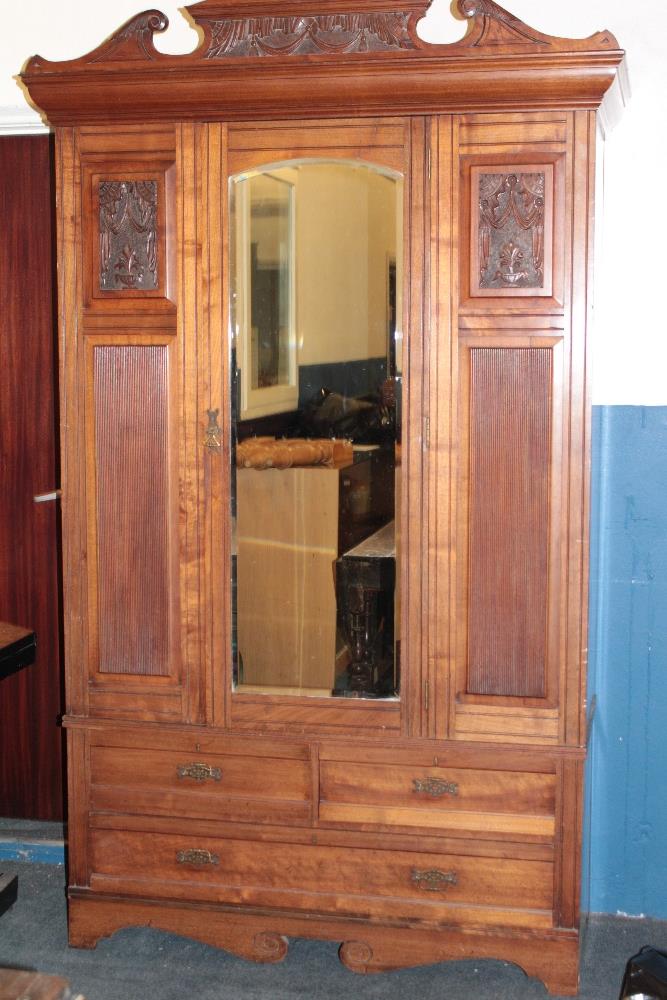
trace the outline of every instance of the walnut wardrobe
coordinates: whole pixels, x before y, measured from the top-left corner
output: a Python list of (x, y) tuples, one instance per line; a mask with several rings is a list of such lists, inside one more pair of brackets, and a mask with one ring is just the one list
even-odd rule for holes
[(205, 0), (187, 9), (201, 40), (190, 55), (163, 55), (152, 40), (168, 23), (156, 10), (135, 17), (91, 54), (67, 63), (31, 58), (22, 78), (56, 132), (69, 809), (69, 933), (72, 946), (88, 947), (125, 925), (148, 925), (189, 935), (259, 962), (283, 959), (289, 935), (339, 940), (341, 961), (361, 973), (456, 958), (500, 958), (516, 963), (557, 994), (577, 994), (583, 783), (587, 720), (585, 691), (590, 405), (586, 339), (591, 310), (596, 143), (624, 99), (623, 53), (608, 31), (576, 42), (542, 35), (489, 0), (459, 0), (469, 31), (459, 43), (428, 45), (415, 32), (427, 0)]

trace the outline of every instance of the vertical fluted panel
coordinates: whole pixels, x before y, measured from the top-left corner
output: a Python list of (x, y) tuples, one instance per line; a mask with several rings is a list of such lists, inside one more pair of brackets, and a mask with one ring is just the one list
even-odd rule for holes
[(94, 384), (97, 484), (99, 672), (156, 676), (169, 674), (168, 435), (168, 354), (165, 346), (105, 346), (94, 349)]
[(546, 696), (547, 615), (552, 356), (550, 349), (477, 348), (471, 350), (468, 671), (467, 691), (473, 694), (533, 697)]

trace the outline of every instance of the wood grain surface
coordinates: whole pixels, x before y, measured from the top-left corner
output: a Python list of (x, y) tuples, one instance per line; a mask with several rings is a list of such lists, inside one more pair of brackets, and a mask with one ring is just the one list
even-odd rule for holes
[(58, 488), (55, 375), (54, 250), (52, 151), (50, 138), (8, 136), (0, 139), (0, 275), (2, 326), (0, 341), (0, 424), (2, 428), (0, 472), (0, 619), (36, 632), (37, 654), (35, 663), (3, 681), (0, 696), (0, 815), (58, 821), (63, 816), (61, 731), (57, 722), (63, 707), (59, 626), (58, 516), (57, 501), (36, 504), (32, 497)]

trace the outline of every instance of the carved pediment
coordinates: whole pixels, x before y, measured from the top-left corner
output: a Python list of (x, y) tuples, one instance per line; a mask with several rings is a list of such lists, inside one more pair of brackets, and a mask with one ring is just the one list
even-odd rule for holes
[[(200, 45), (185, 55), (164, 54), (155, 48), (153, 37), (168, 27), (167, 17), (153, 9), (134, 17), (92, 52), (71, 61), (51, 62), (36, 55), (21, 74), (36, 104), (46, 111), (51, 122), (169, 120), (230, 119), (261, 115), (269, 100), (276, 116), (297, 117), (357, 114), (400, 114), (418, 107), (426, 114), (466, 107), (486, 108), (491, 84), (494, 103), (525, 108), (553, 105), (597, 108), (616, 75), (623, 56), (613, 35), (603, 31), (586, 39), (562, 39), (539, 33), (491, 0), (458, 0), (459, 15), (470, 20), (466, 37), (451, 44), (432, 44), (418, 37), (417, 26), (429, 8), (431, 0), (203, 0), (186, 9), (201, 33)], [(549, 58), (548, 78), (535, 76), (541, 58)], [(493, 64), (498, 54), (506, 58), (506, 73), (499, 76)]]
[(437, 45), (425, 42), (416, 35), (416, 25), (430, 7), (430, 0), (248, 0), (202, 0), (186, 9), (203, 33), (203, 43), (189, 56), (164, 56), (153, 45), (153, 35), (168, 28), (168, 18), (156, 9), (135, 16), (90, 54), (70, 63), (54, 64), (37, 56), (28, 63), (27, 72), (47, 70), (56, 65), (115, 64), (126, 61), (213, 60), (229, 57), (344, 55), (352, 53), (377, 54), (404, 50), (454, 56), (472, 50), (495, 52), (501, 47), (509, 51), (535, 48), (561, 52), (591, 51), (597, 49), (618, 49), (618, 43), (610, 32), (601, 32), (587, 39), (571, 40), (545, 35), (531, 28), (492, 0), (458, 0), (458, 8), (462, 16), (470, 19), (469, 31), (463, 39), (452, 44)]

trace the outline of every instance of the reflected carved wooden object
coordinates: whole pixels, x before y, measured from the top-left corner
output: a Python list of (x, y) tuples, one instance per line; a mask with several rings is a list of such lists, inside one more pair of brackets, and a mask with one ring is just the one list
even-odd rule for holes
[(300, 439), (250, 438), (236, 444), (236, 463), (238, 467), (249, 469), (285, 469), (295, 467), (318, 466), (334, 467), (350, 464), (353, 458), (353, 450), (351, 442), (343, 440), (325, 439)]

